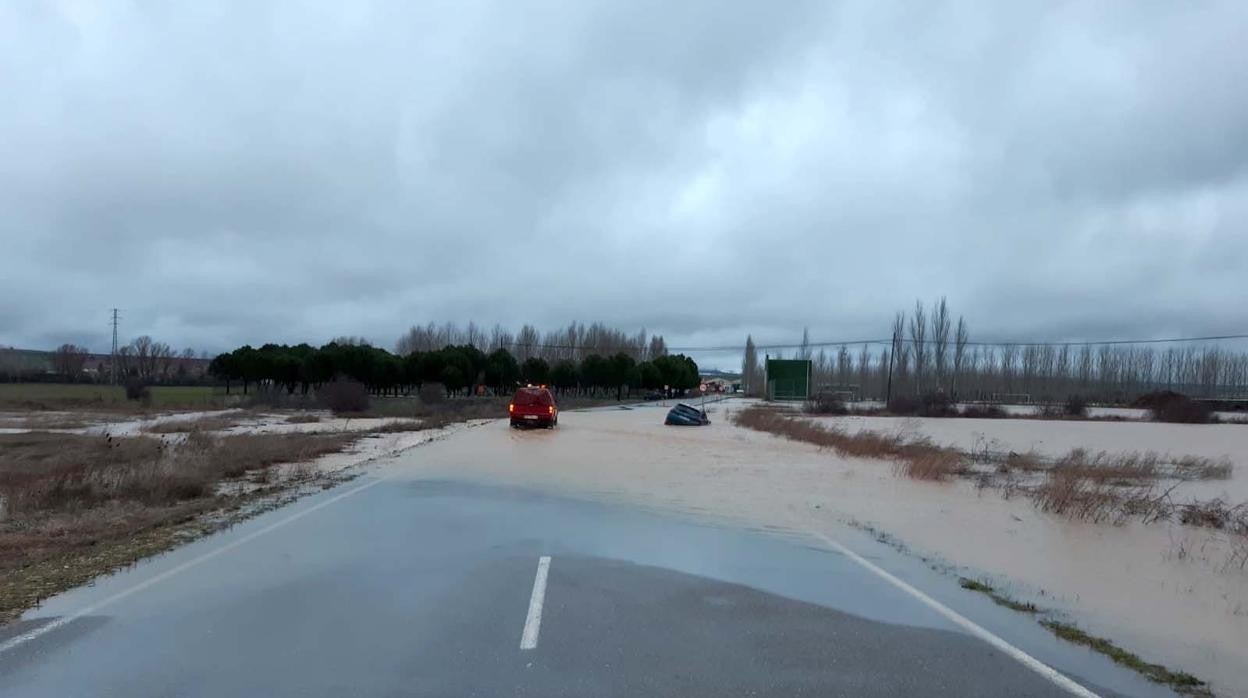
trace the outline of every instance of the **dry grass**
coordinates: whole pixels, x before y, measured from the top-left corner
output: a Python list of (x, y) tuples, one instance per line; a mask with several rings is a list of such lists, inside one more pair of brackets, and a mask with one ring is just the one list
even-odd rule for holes
[(1047, 472), (1045, 480), (1030, 492), (1037, 506), (1044, 511), (1095, 522), (1120, 521), (1128, 511), (1124, 503), (1148, 501), (1147, 495), (1152, 491), (1149, 487), (1133, 492), (1126, 492), (1123, 487), (1114, 485), (1103, 479), (1090, 478), (1075, 468), (1056, 468)]
[(1227, 458), (1215, 459), (1193, 456), (1184, 456), (1173, 463), (1176, 478), (1192, 480), (1208, 480), (1212, 479), (1221, 480), (1229, 479), (1232, 474), (1232, 462)]
[(232, 413), (228, 415), (210, 415), (188, 420), (171, 420), (143, 426), (141, 430), (145, 433), (156, 434), (185, 433), (195, 431), (222, 431), (238, 425), (247, 417), (239, 413)]
[(374, 434), (380, 434), (401, 433), (417, 431), (429, 428), (425, 423), (419, 420), (405, 420), (394, 421), (368, 429), (365, 433)]
[[(97, 576), (194, 538), (241, 515), (240, 504), (286, 493), (288, 486), (307, 480), (312, 468), (300, 466), (322, 455), (339, 451), (359, 438), (361, 434), (243, 434), (222, 436), (195, 430), (180, 444), (168, 444), (148, 436), (122, 438), (56, 433), (0, 434), (0, 494), (5, 502), (0, 520), (0, 623), (19, 616), (21, 612), (57, 592), (85, 583)], [(260, 488), (221, 488), (220, 483), (243, 477)], [(277, 471), (273, 465), (296, 462), (294, 466)]]
[(1007, 453), (1004, 459), (1000, 465), (1000, 470), (1004, 472), (1008, 472), (1016, 470), (1024, 472), (1036, 472), (1047, 469), (1048, 465), (1041, 456), (1033, 452), (1019, 453), (1011, 451)]
[(98, 418), (93, 419), (91, 415), (77, 414), (45, 413), (28, 417), (0, 419), (0, 428), (10, 428), (25, 429), (35, 431), (58, 430), (70, 430), (81, 429), (98, 423), (103, 420)]
[(344, 413), (338, 416), (353, 418), (379, 418), (390, 417), (394, 418), (432, 420), (438, 422), (439, 426), (455, 422), (481, 418), (503, 418), (507, 416), (508, 398), (478, 397), (463, 397), (426, 401), (415, 398), (374, 398), (367, 410), (353, 413)]
[(318, 423), (322, 420), (319, 415), (312, 413), (302, 413), (288, 416), (285, 421), (288, 423), (296, 424), (311, 423)]
[(1129, 485), (1169, 478), (1185, 480), (1229, 479), (1232, 474), (1233, 465), (1228, 458), (1209, 458), (1190, 455), (1171, 460), (1150, 451), (1110, 453), (1106, 451), (1090, 452), (1084, 449), (1074, 449), (1057, 459), (1049, 459), (1035, 452), (998, 454), (977, 450), (972, 455), (982, 462), (996, 462), (1000, 472), (1039, 472), (1059, 468), (1067, 468), (1093, 480)]
[[(897, 473), (914, 479), (942, 481), (957, 476), (976, 478), (979, 487), (998, 487), (1007, 498), (1019, 493), (1030, 497), (1040, 510), (1085, 521), (1119, 523), (1130, 517), (1151, 521), (1175, 518), (1185, 524), (1215, 528), (1248, 536), (1248, 504), (1231, 507), (1220, 500), (1175, 506), (1169, 493), (1184, 480), (1227, 478), (1231, 473), (1230, 461), (1188, 456), (1171, 462), (1152, 452), (1107, 453), (1077, 449), (1050, 461), (1035, 453), (969, 453), (932, 444), (929, 440), (865, 431), (856, 434), (762, 406), (752, 406), (734, 414), (735, 424), (831, 449), (843, 456), (894, 460)], [(973, 468), (972, 463), (996, 464), (995, 473)], [(1172, 483), (1169, 489), (1159, 490), (1156, 485), (1166, 479)]]
[(1053, 471), (1060, 471), (1068, 475), (1084, 478), (1095, 482), (1128, 485), (1141, 481), (1157, 479), (1160, 473), (1159, 468), (1160, 459), (1155, 453), (1149, 452), (1142, 453), (1132, 452), (1113, 454), (1102, 451), (1092, 454), (1083, 449), (1074, 449), (1058, 459), (1052, 466)]
[(193, 431), (182, 444), (172, 446), (146, 436), (117, 439), (107, 437), (41, 433), (0, 435), (0, 488), (6, 503), (6, 518), (0, 522), (0, 569), (19, 567), (48, 555), (126, 535), (160, 524), (184, 519), (215, 505), (216, 483), (280, 463), (304, 461), (341, 450), (359, 436), (347, 434), (252, 434), (219, 436)]
[(508, 416), (507, 405), (509, 400), (505, 398), (469, 398), (467, 399), (452, 399), (430, 404), (421, 404), (407, 416), (420, 419), (425, 428), (440, 428), (450, 424), (478, 419), (502, 419)]
[(903, 475), (914, 479), (929, 480), (945, 480), (952, 476), (965, 473), (967, 469), (961, 454), (928, 445), (916, 445), (904, 450), (898, 466)]
[(943, 480), (967, 470), (963, 455), (960, 451), (937, 446), (924, 439), (907, 439), (899, 435), (888, 436), (869, 431), (850, 434), (844, 430), (793, 417), (764, 407), (754, 406), (735, 413), (733, 419), (736, 424), (831, 449), (842, 456), (896, 460), (899, 471), (909, 477), (928, 480)]
[(1188, 503), (1178, 507), (1179, 520), (1183, 523), (1196, 526), (1225, 530), (1242, 535), (1248, 535), (1248, 503), (1242, 503), (1232, 506), (1224, 500), (1218, 498), (1212, 500)]

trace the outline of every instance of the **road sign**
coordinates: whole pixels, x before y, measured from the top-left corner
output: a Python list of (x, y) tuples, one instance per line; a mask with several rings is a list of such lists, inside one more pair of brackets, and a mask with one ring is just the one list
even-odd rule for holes
[(708, 386), (706, 383), (702, 383), (699, 387), (700, 392), (706, 393)]

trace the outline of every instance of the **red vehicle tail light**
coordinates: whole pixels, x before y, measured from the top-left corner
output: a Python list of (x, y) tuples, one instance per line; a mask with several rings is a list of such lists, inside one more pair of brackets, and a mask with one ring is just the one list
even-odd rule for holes
[(515, 407), (514, 403), (509, 403), (509, 413), (514, 413), (515, 409)]
[(555, 410), (554, 406), (548, 406), (548, 414), (552, 415), (553, 416), (555, 412)]

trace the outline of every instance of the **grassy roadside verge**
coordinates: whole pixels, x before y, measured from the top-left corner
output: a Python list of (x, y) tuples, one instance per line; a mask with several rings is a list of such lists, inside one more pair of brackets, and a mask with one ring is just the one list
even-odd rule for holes
[(1161, 665), (1147, 662), (1135, 654), (1118, 646), (1109, 640), (1090, 635), (1074, 625), (1052, 620), (1043, 620), (1039, 623), (1060, 638), (1072, 643), (1082, 645), (1107, 656), (1116, 663), (1135, 670), (1154, 682), (1166, 685), (1183, 695), (1196, 696), (1212, 696), (1204, 681), (1184, 672), (1171, 670)]
[(0, 625), (15, 621), (27, 610), (34, 608), (51, 596), (88, 583), (97, 578), (129, 567), (145, 559), (199, 539), (291, 502), (303, 495), (350, 480), (353, 476), (340, 474), (320, 477), (316, 486), (295, 494), (290, 487), (282, 486), (259, 490), (195, 510), (184, 510), (182, 514), (115, 537), (97, 539), (84, 546), (69, 548), (4, 571), (0, 579)]
[[(1084, 646), (1108, 657), (1117, 664), (1132, 669), (1154, 682), (1165, 685), (1182, 695), (1200, 697), (1213, 696), (1205, 682), (1186, 672), (1170, 670), (1162, 665), (1145, 661), (1138, 655), (1121, 647), (1107, 639), (1091, 635), (1070, 623), (1047, 617), (1039, 619), (1040, 624), (1062, 640)], [(987, 595), (994, 603), (1015, 611), (1032, 615), (1043, 615), (1051, 613), (1029, 602), (1021, 602), (1003, 594), (985, 582), (960, 576), (959, 581), (961, 588)]]
[(251, 515), (300, 487), (331, 483), (331, 477), (307, 465), (321, 456), (342, 451), (365, 434), (265, 434), (220, 436), (196, 431), (176, 443), (144, 436), (122, 438), (39, 432), (0, 435), (0, 493), (3, 497), (0, 538), (0, 622), (11, 620), (49, 596)]

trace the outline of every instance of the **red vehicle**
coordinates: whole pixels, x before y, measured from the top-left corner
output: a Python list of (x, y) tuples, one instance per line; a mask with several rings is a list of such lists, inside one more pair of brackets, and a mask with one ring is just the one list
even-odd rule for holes
[(558, 424), (558, 406), (552, 393), (544, 386), (530, 386), (518, 388), (509, 406), (510, 422), (512, 427), (531, 426), (540, 426), (548, 428), (552, 428)]

